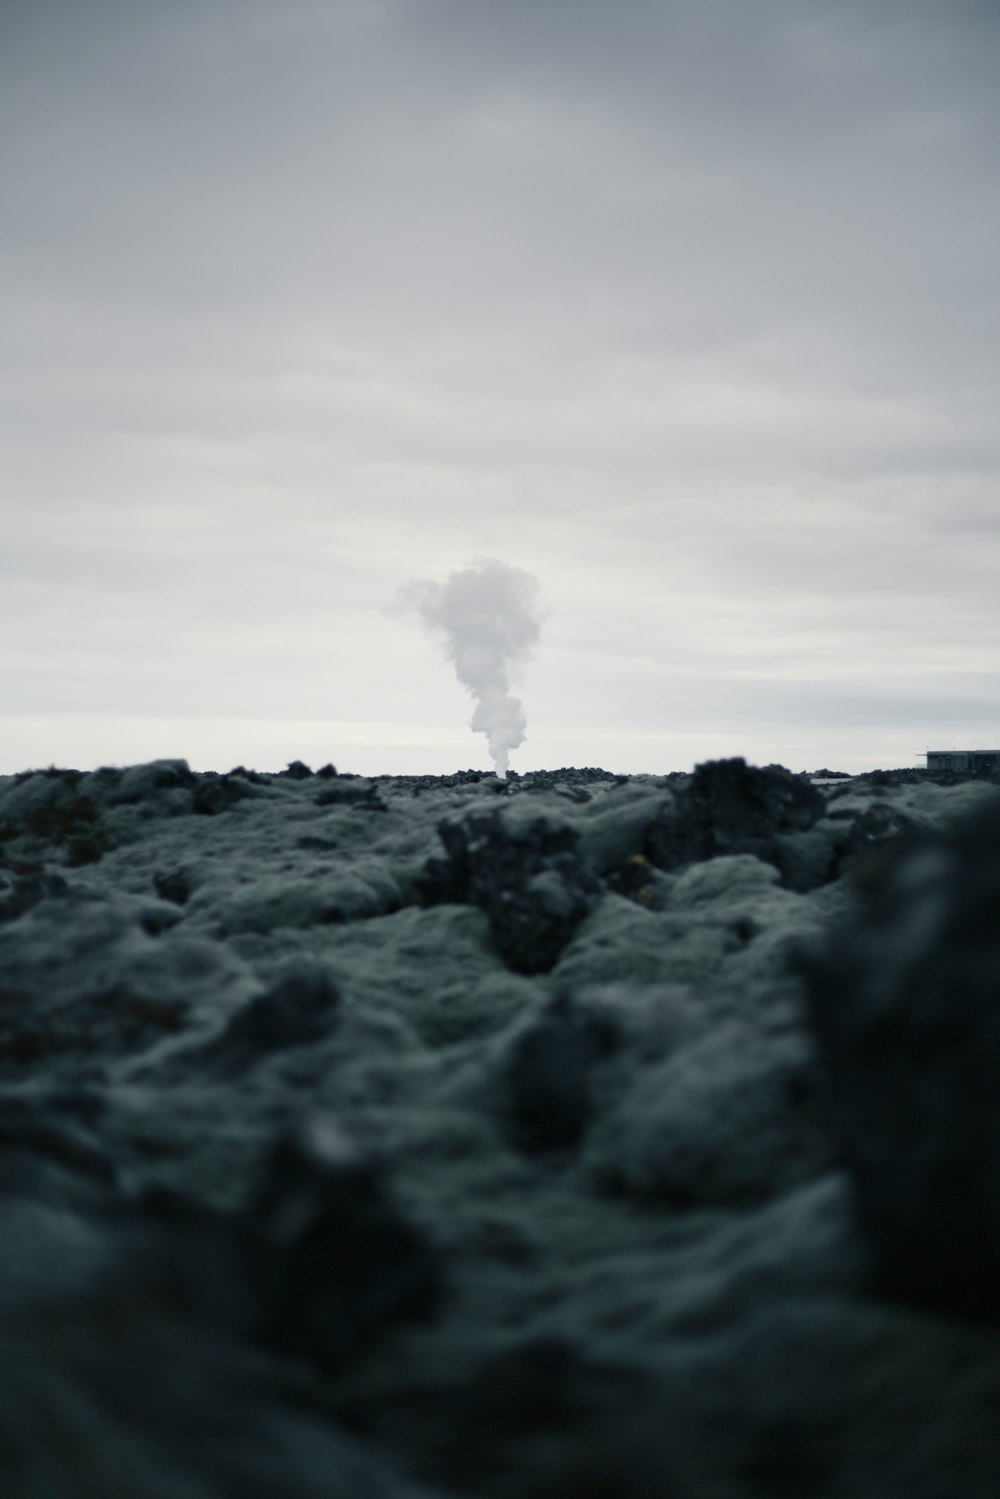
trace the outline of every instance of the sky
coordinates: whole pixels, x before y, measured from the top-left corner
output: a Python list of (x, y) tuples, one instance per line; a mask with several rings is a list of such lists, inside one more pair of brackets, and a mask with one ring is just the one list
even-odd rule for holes
[(544, 614), (539, 644), (515, 682), (528, 723), (513, 769), (598, 765), (619, 772), (667, 772), (726, 754), (803, 769), (915, 765), (926, 748), (1000, 746), (997, 578), (1000, 555), (1000, 5), (986, 0), (327, 0), (0, 0), (0, 774), (52, 764), (85, 768), (183, 755), (195, 769), (280, 768), (293, 759), (364, 773), (443, 773), (491, 764), (485, 738), (468, 728), (473, 705), (435, 639), (391, 605), (400, 589), (492, 557), (535, 576)]

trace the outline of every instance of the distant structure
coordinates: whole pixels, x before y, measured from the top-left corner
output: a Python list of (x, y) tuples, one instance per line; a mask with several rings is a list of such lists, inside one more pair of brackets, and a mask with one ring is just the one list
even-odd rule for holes
[(959, 770), (1000, 769), (1000, 750), (951, 750), (926, 750), (927, 770)]

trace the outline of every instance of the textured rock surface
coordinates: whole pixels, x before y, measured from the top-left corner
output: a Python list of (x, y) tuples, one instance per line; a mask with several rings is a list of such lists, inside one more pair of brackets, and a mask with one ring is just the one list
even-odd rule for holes
[(921, 1304), (995, 1321), (1000, 1318), (1000, 814), (997, 807), (946, 837), (917, 836), (884, 847), (882, 861), (869, 867), (865, 913), (817, 948), (808, 969), (813, 1013), (831, 1104), (830, 1115), (858, 1181), (860, 1205), (885, 1289)]
[(196, 775), (174, 760), (88, 774), (52, 769), (0, 780), (0, 1490), (21, 1499), (583, 1499), (969, 1499), (993, 1499), (1000, 1486), (1000, 1174), (1000, 832), (994, 786), (904, 773), (815, 785), (781, 770), (720, 761), (687, 776), (617, 778), (598, 770), (368, 780), (294, 762), (283, 774)]

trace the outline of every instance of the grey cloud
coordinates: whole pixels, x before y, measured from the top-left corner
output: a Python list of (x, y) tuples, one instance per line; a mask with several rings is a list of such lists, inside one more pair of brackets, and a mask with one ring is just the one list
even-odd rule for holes
[[(310, 24), (266, 29), (260, 7), (181, 7), (177, 21), (97, 4), (85, 12), (107, 45), (68, 49), (65, 14), (36, 28), (65, 66), (41, 69), (42, 96), (15, 81), (7, 108), (21, 117), (13, 185), (21, 184), (25, 249), (35, 222), (50, 251), (61, 241), (60, 273), (126, 299), (144, 292), (197, 307), (245, 297), (380, 330), (449, 314), (475, 328), (490, 328), (520, 309), (571, 338), (572, 328), (631, 343), (647, 326), (680, 342), (737, 340), (816, 302), (847, 316), (855, 302), (871, 314), (880, 292), (950, 272), (958, 255), (968, 276), (983, 278), (982, 235), (966, 233), (970, 214), (995, 233), (995, 209), (980, 188), (995, 119), (973, 25), (942, 27), (882, 5), (826, 22), (817, 8), (766, 5), (690, 7), (424, 4), (383, 8), (378, 26), (358, 26), (355, 6), (342, 26), (317, 27), (315, 9), (282, 8)], [(839, 68), (830, 66), (839, 31), (853, 39)], [(922, 139), (912, 129), (942, 116), (946, 125)]]

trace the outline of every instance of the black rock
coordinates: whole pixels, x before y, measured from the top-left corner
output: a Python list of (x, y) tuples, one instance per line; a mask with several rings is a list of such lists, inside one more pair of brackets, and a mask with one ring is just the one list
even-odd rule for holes
[(71, 1108), (61, 1107), (56, 1096), (46, 1098), (0, 1095), (0, 1192), (15, 1192), (38, 1199), (46, 1197), (61, 1205), (75, 1198), (88, 1199), (94, 1189), (102, 1190), (117, 1185), (117, 1171), (88, 1122)]
[(809, 830), (825, 810), (824, 796), (807, 780), (775, 765), (761, 769), (749, 766), (742, 757), (699, 764), (689, 782), (677, 790), (674, 800), (648, 832), (645, 852), (653, 863), (666, 870), (720, 855), (751, 854), (782, 867), (780, 836)]
[(385, 811), (385, 805), (379, 796), (377, 786), (368, 780), (347, 775), (328, 778), (328, 786), (315, 797), (315, 805), (321, 807), (346, 804), (365, 810)]
[(492, 807), (441, 822), (438, 829), (448, 856), (429, 860), (418, 883), (424, 904), (446, 901), (466, 902), (480, 907), (489, 916), (492, 939), (510, 968), (529, 975), (550, 969), (599, 894), (602, 886), (580, 854), (576, 829), (545, 813), (523, 815), (517, 810)]
[(1000, 1315), (1000, 801), (951, 837), (898, 839), (864, 865), (864, 905), (855, 920), (805, 957), (812, 1022), (825, 1076), (830, 1120), (855, 1178), (861, 1220), (869, 1236), (884, 1289), (896, 1297), (954, 1313), (996, 1321)]
[(653, 870), (649, 860), (642, 852), (635, 852), (629, 856), (607, 875), (606, 880), (609, 889), (641, 904), (648, 904), (652, 899), (652, 886)]
[(232, 1017), (216, 1046), (227, 1057), (249, 1061), (283, 1048), (319, 1039), (328, 1031), (341, 999), (340, 990), (323, 963), (304, 957), (289, 964), (262, 994), (256, 997)]
[(64, 850), (69, 865), (80, 865), (96, 861), (113, 843), (102, 819), (101, 810), (94, 798), (78, 790), (82, 776), (79, 771), (50, 771), (15, 778), (14, 790), (6, 796), (0, 809), (0, 841), (25, 838), (35, 842), (49, 843)]
[(912, 832), (914, 826), (912, 818), (901, 809), (890, 802), (873, 802), (854, 817), (844, 838), (838, 841), (837, 851), (839, 858), (838, 870), (842, 871), (852, 868), (856, 862), (892, 840)]
[(244, 778), (229, 775), (219, 776), (206, 775), (199, 779), (193, 795), (193, 810), (196, 814), (212, 816), (229, 810), (239, 802), (253, 795), (251, 787)]
[(0, 924), (15, 920), (44, 899), (64, 895), (69, 891), (65, 880), (59, 875), (40, 871), (36, 873), (17, 876), (13, 881), (0, 883)]
[[(919, 783), (929, 779), (927, 769), (920, 767), (908, 767), (891, 769), (877, 769), (858, 775), (855, 779), (871, 785), (887, 788)], [(936, 780), (939, 773), (951, 778), (947, 783), (952, 784), (965, 779), (973, 778), (972, 773), (968, 776), (958, 772), (935, 773), (932, 779)]]
[(181, 790), (193, 790), (198, 782), (198, 777), (183, 759), (164, 759), (132, 767), (124, 771), (117, 784), (113, 798), (116, 803), (126, 804), (149, 800), (156, 804), (159, 794)]
[(254, 785), (265, 785), (269, 784), (270, 777), (266, 774), (238, 765), (228, 772), (228, 777), (239, 777)]
[(341, 1368), (393, 1325), (430, 1316), (439, 1306), (445, 1284), (438, 1255), (393, 1203), (380, 1165), (365, 1155), (329, 1118), (315, 1118), (278, 1143), (259, 1194), (250, 1209), (250, 1220), (259, 1241), (257, 1276), (261, 1336), (268, 1345), (305, 1358), (329, 1370)]
[(298, 780), (308, 779), (312, 777), (313, 773), (310, 767), (300, 760), (296, 760), (289, 763), (285, 770), (278, 773), (278, 777)]
[(5, 1356), (0, 1373), (0, 1490), (13, 1499), (162, 1499), (168, 1496), (322, 1499), (335, 1495), (393, 1499), (430, 1499), (333, 1423), (316, 1397), (304, 1394), (301, 1370), (252, 1343), (242, 1330), (252, 1311), (246, 1296), (253, 1277), (244, 1250), (248, 1227), (163, 1188), (104, 1218), (19, 1197), (4, 1197), (0, 1225), (0, 1328)]
[(536, 1021), (518, 1035), (506, 1055), (503, 1074), (507, 1129), (512, 1143), (527, 1155), (569, 1149), (580, 1143), (592, 1113), (590, 1075), (594, 1064), (613, 1050), (618, 1036), (613, 1028), (591, 1015), (579, 1014), (567, 997), (559, 996)]
[(160, 898), (180, 906), (186, 905), (194, 888), (194, 883), (189, 872), (181, 867), (170, 870), (155, 871), (153, 877), (153, 885)]
[(110, 1057), (135, 1053), (181, 1031), (189, 1016), (189, 984), (169, 982), (176, 958), (149, 951), (149, 939), (168, 929), (178, 915), (171, 907), (149, 901), (135, 903), (106, 901), (92, 891), (69, 888), (35, 904), (18, 922), (0, 926), (0, 1071), (24, 1080), (29, 1072), (42, 1075), (65, 1064), (73, 1071), (91, 1061), (99, 1067)]
[(564, 1336), (521, 1336), (473, 1367), (444, 1372), (437, 1386), (409, 1391), (407, 1402), (347, 1406), (348, 1417), (405, 1455), (406, 1467), (444, 1486), (443, 1493), (509, 1499), (667, 1499), (684, 1499), (725, 1493), (721, 1488), (691, 1487), (673, 1480), (687, 1469), (687, 1438), (669, 1409), (656, 1408), (662, 1392), (645, 1369), (596, 1357)]

